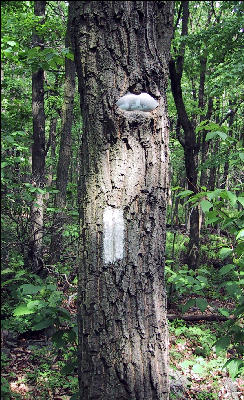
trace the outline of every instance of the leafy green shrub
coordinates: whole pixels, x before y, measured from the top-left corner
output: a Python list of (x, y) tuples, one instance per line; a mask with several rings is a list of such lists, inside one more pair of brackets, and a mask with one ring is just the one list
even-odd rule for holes
[(211, 393), (207, 391), (203, 391), (197, 394), (197, 400), (216, 400), (218, 399), (218, 395), (214, 393)]
[[(216, 352), (225, 351), (231, 348), (237, 356), (229, 359), (224, 365), (228, 370), (231, 377), (234, 378), (243, 372), (244, 364), (241, 358), (243, 351), (243, 346), (242, 344), (244, 339), (243, 328), (241, 321), (244, 315), (244, 298), (242, 288), (244, 282), (243, 278), (244, 256), (244, 226), (243, 221), (244, 211), (243, 213), (244, 197), (241, 195), (237, 196), (236, 193), (223, 189), (217, 189), (213, 191), (203, 191), (191, 197), (188, 201), (194, 206), (200, 205), (206, 217), (206, 225), (210, 225), (219, 224), (223, 230), (229, 231), (229, 238), (232, 242), (230, 247), (223, 246), (220, 248), (219, 255), (220, 259), (225, 260), (231, 260), (218, 271), (221, 278), (220, 289), (224, 289), (227, 298), (235, 302), (237, 308), (231, 313), (235, 316), (225, 323), (226, 334), (220, 337), (216, 344)], [(178, 290), (182, 290), (181, 283), (190, 281), (181, 277), (180, 281), (175, 275), (173, 278), (178, 284)], [(230, 313), (227, 308), (218, 310), (225, 316), (230, 317)], [(184, 311), (193, 304), (192, 298), (185, 306)], [(231, 272), (231, 280), (226, 278)], [(192, 281), (193, 289), (195, 281)]]
[(71, 314), (66, 309), (62, 307), (63, 295), (61, 291), (57, 290), (56, 284), (52, 283), (46, 283), (41, 285), (27, 284), (23, 284), (18, 288), (22, 302), (14, 309), (14, 316), (29, 320), (29, 329), (36, 331), (45, 329), (50, 331), (53, 327), (53, 341), (59, 346), (64, 346), (68, 341), (72, 343), (76, 341), (76, 324), (72, 321)]

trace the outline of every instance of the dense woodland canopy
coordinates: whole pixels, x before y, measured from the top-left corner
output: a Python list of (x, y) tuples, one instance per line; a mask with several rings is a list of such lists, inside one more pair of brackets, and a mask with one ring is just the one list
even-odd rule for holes
[[(85, 163), (95, 164), (97, 155), (88, 144), (89, 158), (85, 152), (86, 129), (97, 131), (97, 122), (112, 129), (109, 98), (92, 111), (84, 109), (86, 105), (92, 106), (101, 95), (88, 91), (91, 75), (77, 68), (79, 62), (74, 37), (74, 24), (67, 1), (2, 1), (2, 58), (1, 73), (2, 95), (2, 245), (1, 249), (2, 303), (2, 363), (3, 367), (2, 398), (41, 399), (78, 399), (77, 356), (78, 337), (76, 320), (78, 272), (81, 268), (82, 218), (86, 170)], [(243, 250), (244, 244), (243, 207), (244, 203), (243, 186), (243, 127), (243, 38), (244, 6), (242, 1), (175, 1), (174, 6), (174, 17), (170, 52), (164, 58), (162, 78), (156, 83), (157, 74), (150, 63), (152, 75), (148, 74), (145, 86), (138, 84), (131, 68), (133, 60), (127, 60), (128, 77), (135, 79), (134, 90), (156, 92), (156, 86), (167, 91), (167, 100), (169, 135), (169, 163), (167, 203), (166, 223), (166, 243), (163, 235), (158, 237), (157, 248), (162, 248), (160, 262), (165, 265), (164, 273), (167, 292), (167, 315), (169, 323), (169, 351), (170, 399), (241, 399), (241, 383), (243, 386)], [(151, 2), (135, 2), (138, 9), (145, 6), (146, 16), (140, 11), (141, 27), (137, 20), (130, 22), (138, 31), (153, 15)], [(113, 51), (115, 65), (126, 51), (126, 37), (121, 36), (122, 53)], [(123, 139), (125, 152), (133, 150), (136, 140)], [(165, 96), (163, 92), (158, 114), (166, 116)], [(97, 37), (94, 33), (90, 56), (98, 55), (96, 48)], [(102, 11), (93, 22), (97, 29), (103, 25)], [(118, 24), (123, 12), (118, 9), (114, 23)], [(139, 132), (139, 126), (131, 119), (128, 124)], [(115, 147), (118, 140), (111, 135), (109, 140)], [(142, 123), (145, 130), (153, 129), (148, 122)], [(156, 140), (153, 144), (155, 155), (160, 144)], [(92, 73), (93, 63), (85, 69)], [(112, 92), (117, 101), (121, 94)], [(168, 139), (164, 137), (165, 153)], [(108, 49), (113, 45), (112, 40), (108, 41)], [(152, 51), (148, 34), (148, 49)], [(118, 127), (124, 128), (121, 118)], [(138, 326), (144, 324), (138, 318)]]

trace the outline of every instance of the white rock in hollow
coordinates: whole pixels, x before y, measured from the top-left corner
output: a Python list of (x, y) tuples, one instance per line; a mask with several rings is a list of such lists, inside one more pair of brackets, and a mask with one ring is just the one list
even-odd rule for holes
[(153, 111), (159, 104), (153, 97), (146, 93), (142, 93), (139, 95), (128, 93), (120, 98), (116, 103), (119, 108), (124, 111), (132, 111), (137, 110), (146, 112), (149, 111)]

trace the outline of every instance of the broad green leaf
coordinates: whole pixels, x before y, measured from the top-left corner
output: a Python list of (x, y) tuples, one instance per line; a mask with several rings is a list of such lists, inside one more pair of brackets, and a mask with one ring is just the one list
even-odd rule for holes
[(235, 268), (235, 265), (233, 264), (228, 264), (224, 266), (219, 270), (219, 274), (222, 275), (229, 273), (229, 272)]
[(42, 288), (44, 286), (38, 285), (28, 284), (24, 284), (20, 286), (21, 291), (22, 289), (23, 294), (35, 294), (39, 292)]
[(175, 191), (181, 189), (181, 186), (176, 186), (174, 187), (173, 188), (172, 186), (171, 191)]
[(231, 337), (226, 335), (226, 336), (221, 337), (220, 339), (215, 342), (216, 353), (217, 355), (221, 352), (227, 350), (228, 346), (230, 345)]
[(227, 134), (223, 132), (219, 131), (214, 132), (221, 138), (221, 139), (226, 140), (227, 136)]
[(237, 233), (236, 239), (239, 239), (244, 238), (244, 229), (241, 229), (238, 234)]
[(41, 330), (49, 327), (52, 326), (54, 321), (51, 319), (45, 319), (43, 320), (38, 323), (34, 325), (32, 329), (35, 330)]
[(203, 122), (202, 120), (196, 128), (196, 133), (197, 133), (202, 130), (205, 129), (204, 125), (206, 125), (208, 121), (209, 120), (204, 120)]
[(239, 152), (239, 156), (242, 161), (244, 161), (244, 153), (243, 152)]
[(223, 308), (218, 308), (218, 310), (220, 313), (222, 315), (226, 317), (229, 317), (230, 314), (228, 310)]
[(215, 199), (219, 197), (223, 191), (222, 189), (214, 189), (216, 190), (207, 193), (207, 196), (209, 200)]
[(70, 52), (69, 52), (64, 56), (67, 58), (73, 61), (74, 61), (74, 54)]
[(190, 308), (194, 306), (195, 306), (196, 302), (195, 303), (195, 299), (192, 299), (188, 300), (186, 304), (182, 306), (182, 312), (184, 313), (188, 311), (189, 309)]
[(226, 191), (228, 197), (230, 201), (233, 206), (236, 204), (237, 200), (237, 196), (233, 193), (230, 191)]
[(19, 316), (31, 314), (35, 313), (35, 311), (28, 308), (26, 304), (22, 304), (22, 305), (17, 306), (14, 311), (13, 314), (15, 316)]
[(194, 284), (196, 281), (193, 277), (189, 276), (186, 276), (185, 278), (186, 282), (188, 282), (190, 284)]
[(196, 279), (203, 283), (207, 284), (208, 283), (208, 279), (205, 277), (200, 275), (196, 277)]
[(217, 211), (213, 210), (214, 211), (210, 211), (205, 214), (206, 220), (206, 225), (213, 223), (219, 220), (220, 219), (219, 215)]
[(232, 360), (228, 360), (225, 364), (224, 367), (227, 368), (227, 369), (229, 373), (231, 378), (234, 379), (238, 374), (241, 367), (244, 366), (244, 362), (240, 359), (230, 359)]
[(200, 312), (204, 312), (206, 309), (208, 305), (208, 301), (207, 303), (206, 299), (198, 298), (196, 298), (196, 306), (202, 311)]
[(241, 204), (244, 208), (244, 197), (239, 196), (237, 199)]
[(46, 192), (46, 190), (39, 188), (38, 187), (36, 191), (41, 194), (45, 194)]
[(65, 309), (60, 307), (58, 310), (59, 310), (59, 314), (64, 318), (68, 320), (72, 319), (71, 318), (71, 315), (69, 311)]
[(206, 136), (206, 141), (210, 141), (208, 140), (215, 138), (217, 135), (217, 133), (215, 132), (208, 132)]
[(182, 197), (180, 198), (187, 197), (189, 195), (194, 193), (194, 192), (190, 190), (187, 190), (183, 191), (179, 193), (178, 194), (176, 197)]
[(241, 290), (237, 282), (235, 281), (227, 281), (229, 282), (225, 282), (221, 285), (224, 287), (225, 287), (228, 293), (229, 294), (234, 297), (240, 294), (241, 294)]
[(230, 248), (224, 247), (220, 250), (219, 254), (220, 258), (224, 259), (229, 256), (229, 255), (233, 253), (233, 250)]
[(10, 268), (7, 268), (1, 271), (1, 275), (8, 274), (9, 273), (13, 273), (14, 271), (14, 270)]
[(240, 305), (234, 310), (234, 315), (238, 317), (243, 315), (244, 317), (244, 303)]
[(192, 371), (197, 374), (199, 375), (203, 375), (205, 372), (204, 366), (200, 364), (194, 364), (192, 368)]
[(7, 44), (13, 47), (14, 46), (17, 44), (15, 41), (7, 41)]
[(202, 200), (200, 203), (201, 207), (204, 213), (205, 212), (209, 212), (209, 211), (213, 206), (213, 205), (210, 201), (206, 200)]
[(36, 309), (38, 305), (39, 305), (41, 301), (39, 300), (32, 300), (27, 303), (27, 308), (31, 310), (34, 309)]

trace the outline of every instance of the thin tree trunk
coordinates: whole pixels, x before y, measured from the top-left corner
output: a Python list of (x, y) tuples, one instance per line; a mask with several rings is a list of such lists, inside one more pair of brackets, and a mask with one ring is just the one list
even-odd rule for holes
[[(56, 155), (55, 151), (56, 145), (56, 138), (57, 120), (57, 116), (52, 116), (50, 121), (49, 138), (48, 143), (46, 147), (46, 155), (50, 146), (51, 149), (51, 159), (55, 161)], [(50, 164), (50, 165), (47, 172), (47, 181), (46, 183), (47, 187), (51, 187), (53, 180), (53, 176), (54, 168), (53, 164)], [(48, 191), (45, 195), (45, 203), (47, 203), (51, 194)]]
[[(168, 339), (166, 315), (166, 296), (164, 280), (164, 255), (166, 206), (168, 186), (168, 125), (165, 93), (172, 26), (172, 2), (126, 1), (71, 2), (72, 22), (76, 64), (83, 117), (82, 160), (79, 196), (82, 238), (80, 252), (78, 304), (79, 342), (79, 365), (80, 399), (167, 400), (169, 395), (168, 364)], [(115, 102), (128, 91), (135, 93), (148, 92), (161, 103), (153, 113), (146, 113), (139, 111), (119, 111)]]
[[(209, 190), (213, 191), (215, 189), (216, 185), (216, 179), (217, 165), (213, 165), (210, 169), (208, 184), (208, 186)], [(214, 142), (213, 140), (211, 143), (212, 150), (211, 148), (211, 153), (214, 154), (215, 159), (216, 158), (219, 152), (219, 140), (217, 137)], [(216, 113), (216, 123), (219, 124), (220, 122), (220, 103), (219, 99), (217, 99), (216, 104), (215, 115)]]
[[(62, 236), (63, 226), (66, 219), (65, 209), (66, 203), (66, 194), (68, 179), (69, 168), (71, 159), (71, 133), (73, 117), (73, 110), (75, 87), (75, 64), (71, 59), (66, 57), (65, 60), (65, 72), (64, 95), (64, 101), (62, 113), (62, 126), (59, 156), (57, 168), (57, 174), (56, 187), (59, 191), (56, 195), (55, 206), (61, 210), (54, 215), (53, 231), (50, 248), (50, 262), (54, 264), (59, 261), (62, 247)], [(66, 35), (65, 46), (68, 50), (71, 47), (69, 33), (69, 20)]]
[[(189, 118), (186, 111), (182, 93), (181, 82), (183, 70), (185, 49), (185, 44), (183, 40), (179, 49), (179, 54), (175, 62), (172, 58), (169, 65), (172, 92), (177, 111), (178, 119), (180, 125), (183, 129), (184, 133), (184, 138), (178, 138), (184, 149), (184, 158), (185, 162), (186, 176), (188, 187), (195, 195), (198, 192), (197, 173), (199, 145), (196, 141), (196, 135), (193, 122)], [(200, 237), (199, 226), (199, 211), (197, 206), (190, 213), (189, 220), (190, 230), (189, 234), (190, 238), (185, 262), (193, 269), (196, 269), (198, 265), (199, 251), (199, 241)], [(189, 1), (182, 1), (182, 37), (184, 38), (188, 33), (189, 5)], [(203, 106), (204, 84), (205, 75), (204, 72), (205, 64), (203, 59), (202, 64), (202, 72), (200, 77), (199, 100), (199, 105)]]
[[(227, 156), (227, 159), (224, 165), (224, 170), (222, 182), (221, 187), (222, 188), (228, 189), (228, 184), (229, 166), (229, 153)], [(232, 111), (229, 117), (229, 136), (233, 137), (232, 136), (233, 132), (232, 129), (232, 125), (233, 127), (235, 113), (233, 112)], [(231, 110), (234, 104), (230, 101), (229, 105)]]
[[(206, 135), (207, 133), (205, 129), (202, 133), (201, 152), (201, 163), (202, 165), (206, 162), (209, 146), (209, 141), (206, 142)], [(204, 168), (201, 170), (200, 181), (200, 186), (207, 186), (207, 170), (208, 169)], [(208, 108), (207, 113), (205, 118), (208, 120), (210, 120), (213, 110), (213, 99), (211, 96), (208, 101)]]
[[(33, 125), (32, 165), (32, 185), (39, 189), (44, 188), (45, 178), (45, 125), (44, 102), (44, 70), (40, 68), (32, 74), (32, 103)], [(43, 224), (43, 194), (37, 190), (35, 193), (35, 197), (32, 203), (31, 214), (31, 238), (29, 247), (28, 262), (32, 269), (36, 273), (40, 273), (43, 267), (42, 250)], [(39, 23), (43, 23), (45, 15), (45, 1), (34, 1), (34, 12), (36, 16), (42, 16), (43, 20)], [(34, 32), (33, 35), (33, 46), (39, 46), (43, 49), (44, 43), (42, 38)]]

